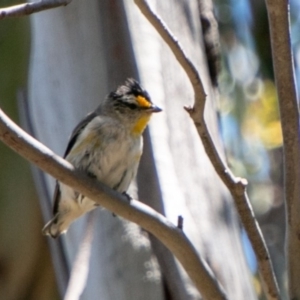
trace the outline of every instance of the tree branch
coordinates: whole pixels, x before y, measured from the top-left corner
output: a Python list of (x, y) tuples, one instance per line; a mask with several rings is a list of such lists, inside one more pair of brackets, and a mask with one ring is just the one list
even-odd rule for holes
[(52, 176), (98, 203), (103, 207), (122, 217), (134, 222), (153, 234), (174, 254), (181, 263), (200, 292), (205, 299), (225, 300), (227, 298), (223, 289), (217, 281), (208, 266), (199, 256), (196, 250), (183, 232), (170, 222), (163, 216), (146, 205), (136, 200), (131, 200), (129, 204), (126, 197), (82, 173), (77, 170), (69, 163), (29, 135), (8, 118), (0, 108), (0, 139), (11, 148), (19, 154)]
[(142, 0), (134, 0), (134, 1), (144, 15), (151, 24), (157, 31), (166, 43), (170, 48), (181, 66), (185, 71), (191, 83), (194, 90), (195, 104), (194, 110), (201, 114), (204, 112), (204, 108), (206, 96), (199, 74), (197, 70), (192, 62), (186, 55), (183, 50), (178, 41), (171, 32), (168, 28), (164, 21), (159, 18), (151, 9), (146, 1)]
[(41, 1), (22, 4), (0, 9), (0, 20), (5, 18), (14, 17), (18, 17), (27, 15), (49, 9), (67, 5), (73, 0), (45, 0)]
[(300, 139), (299, 116), (297, 100), (297, 94), (295, 85), (294, 74), (293, 59), (291, 49), (289, 14), (289, 0), (284, 0), (278, 1), (266, 0), (268, 14), (271, 39), (273, 62), (276, 83), (278, 94), (284, 145), (284, 166), (286, 213), (287, 228), (286, 235), (286, 244), (289, 290), (289, 299), (300, 299), (300, 287), (299, 283), (300, 273), (300, 266), (299, 262), (300, 256), (300, 204), (299, 200), (300, 190)]
[(242, 223), (248, 235), (257, 258), (259, 271), (263, 282), (264, 290), (268, 299), (271, 300), (280, 299), (278, 287), (271, 262), (268, 250), (250, 204), (246, 191), (247, 181), (241, 178), (235, 177), (220, 156), (213, 142), (205, 122), (204, 115), (205, 100), (206, 96), (204, 90), (199, 74), (192, 62), (187, 57), (176, 39), (164, 23), (151, 9), (145, 0), (133, 0), (144, 15), (157, 31), (169, 47), (181, 66), (185, 71), (193, 86), (195, 102), (192, 108), (185, 107), (190, 116), (193, 120), (206, 152), (217, 173), (229, 190), (233, 198)]

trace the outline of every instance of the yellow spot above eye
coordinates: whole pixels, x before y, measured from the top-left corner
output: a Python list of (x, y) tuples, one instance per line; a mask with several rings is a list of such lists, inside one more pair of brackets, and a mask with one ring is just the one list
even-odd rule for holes
[(149, 114), (150, 115), (146, 115), (140, 118), (133, 127), (132, 130), (132, 134), (135, 135), (141, 135), (146, 127), (149, 121), (151, 115)]
[(136, 97), (137, 102), (140, 107), (145, 108), (149, 108), (151, 107), (151, 103), (144, 97), (139, 95), (139, 96)]

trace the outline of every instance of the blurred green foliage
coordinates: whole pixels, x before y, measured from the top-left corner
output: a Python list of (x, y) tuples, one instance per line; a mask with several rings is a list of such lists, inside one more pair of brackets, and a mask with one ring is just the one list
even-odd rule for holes
[[(58, 299), (54, 276), (47, 244), (41, 233), (42, 223), (38, 201), (35, 191), (29, 165), (26, 161), (0, 142), (0, 235), (1, 239), (0, 248), (0, 291), (1, 299), (11, 300), (26, 299)], [(30, 25), (28, 16), (21, 18), (1, 20), (0, 33), (0, 107), (9, 117), (18, 123), (18, 116), (17, 93), (20, 88), (26, 90), (30, 43)], [(0, 8), (18, 3), (10, 1), (0, 1)]]

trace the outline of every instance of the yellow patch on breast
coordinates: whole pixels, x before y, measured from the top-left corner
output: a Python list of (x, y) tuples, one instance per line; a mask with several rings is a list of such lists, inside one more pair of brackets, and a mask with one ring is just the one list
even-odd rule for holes
[(133, 133), (131, 134), (137, 135), (141, 135), (146, 127), (148, 123), (150, 118), (150, 114), (148, 115), (146, 115), (140, 118), (133, 127), (131, 132)]
[(139, 95), (139, 96), (136, 97), (137, 102), (139, 106), (143, 108), (147, 108), (151, 107), (151, 103), (144, 97)]
[(139, 162), (142, 154), (142, 152), (141, 152), (137, 154), (134, 158), (136, 162)]

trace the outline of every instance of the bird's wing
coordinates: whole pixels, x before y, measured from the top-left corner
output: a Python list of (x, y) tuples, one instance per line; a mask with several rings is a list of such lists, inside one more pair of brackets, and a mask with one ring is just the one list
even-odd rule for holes
[(76, 126), (72, 133), (67, 146), (64, 156), (64, 158), (68, 155), (70, 151), (76, 142), (79, 135), (86, 126), (91, 120), (97, 116), (98, 115), (94, 112), (90, 113)]
[[(64, 156), (64, 158), (67, 156), (76, 142), (78, 137), (82, 131), (91, 120), (97, 116), (96, 112), (92, 112), (87, 115), (75, 128), (72, 133), (67, 146)], [(56, 182), (56, 185), (53, 197), (53, 204), (54, 202), (53, 209), (53, 215), (57, 215), (55, 214), (57, 213), (59, 208), (60, 190), (58, 182)]]
[(53, 210), (53, 215), (55, 216), (57, 214), (59, 207), (60, 191), (60, 190), (57, 180), (56, 183), (54, 194), (53, 197), (54, 201)]

